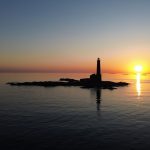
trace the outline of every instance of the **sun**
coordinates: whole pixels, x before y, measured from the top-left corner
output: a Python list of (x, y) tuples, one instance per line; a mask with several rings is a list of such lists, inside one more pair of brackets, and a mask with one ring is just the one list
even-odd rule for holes
[(135, 71), (137, 72), (141, 72), (143, 69), (144, 68), (140, 65), (136, 65), (134, 68)]

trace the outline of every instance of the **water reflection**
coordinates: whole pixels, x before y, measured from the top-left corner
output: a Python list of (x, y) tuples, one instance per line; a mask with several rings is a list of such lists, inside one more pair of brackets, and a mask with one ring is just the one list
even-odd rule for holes
[(138, 97), (142, 96), (141, 95), (141, 80), (140, 82), (141, 78), (141, 74), (139, 73), (137, 73), (136, 76), (136, 89)]
[(94, 97), (94, 103), (96, 103), (96, 107), (98, 112), (99, 112), (101, 105), (102, 98), (101, 100), (102, 93), (102, 89), (100, 88), (91, 88), (90, 93), (91, 91), (92, 100)]
[(96, 90), (96, 98), (97, 106), (97, 110), (100, 110), (101, 97), (101, 90), (102, 89), (98, 88)]

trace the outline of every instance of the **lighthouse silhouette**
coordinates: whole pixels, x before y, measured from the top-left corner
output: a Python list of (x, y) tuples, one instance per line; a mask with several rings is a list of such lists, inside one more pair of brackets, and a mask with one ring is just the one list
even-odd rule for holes
[(100, 58), (98, 58), (97, 61), (97, 73), (96, 76), (97, 74), (97, 79), (101, 81), (101, 71)]
[(101, 72), (101, 68), (100, 57), (99, 59), (98, 57), (97, 62), (96, 74), (94, 74), (90, 75), (90, 79), (93, 81), (97, 81), (95, 82), (99, 81), (97, 82), (101, 81), (100, 82), (102, 81)]
[(96, 73), (95, 74), (91, 74), (90, 77), (91, 78), (84, 78), (80, 79), (80, 82), (84, 84), (90, 85), (94, 85), (92, 84), (99, 86), (100, 86), (102, 82), (100, 81), (102, 81), (101, 68), (100, 58), (97, 58), (97, 64)]

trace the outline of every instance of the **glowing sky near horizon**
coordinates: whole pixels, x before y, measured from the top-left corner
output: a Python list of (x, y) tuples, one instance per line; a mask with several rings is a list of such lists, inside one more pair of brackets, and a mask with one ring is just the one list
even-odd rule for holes
[(102, 61), (102, 68), (103, 72), (111, 72), (115, 73), (120, 72), (126, 73), (127, 72), (134, 72), (134, 66), (140, 63), (143, 67), (143, 72), (150, 72), (149, 66), (150, 64), (150, 20), (149, 16), (150, 12), (150, 0), (12, 0), (0, 0), (0, 72), (9, 71), (34, 71), (63, 72), (91, 72), (95, 71), (97, 57), (100, 57)]

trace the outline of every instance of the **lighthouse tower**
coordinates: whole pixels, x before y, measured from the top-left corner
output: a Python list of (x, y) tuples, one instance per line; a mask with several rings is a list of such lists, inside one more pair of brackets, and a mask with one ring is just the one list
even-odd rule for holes
[(97, 79), (101, 81), (101, 70), (100, 59), (98, 57), (97, 62), (97, 75), (96, 73)]
[(97, 82), (98, 83), (102, 81), (101, 76), (101, 71), (100, 58), (98, 58), (97, 61), (97, 65), (96, 74), (91, 74), (90, 76), (90, 80), (93, 82)]

